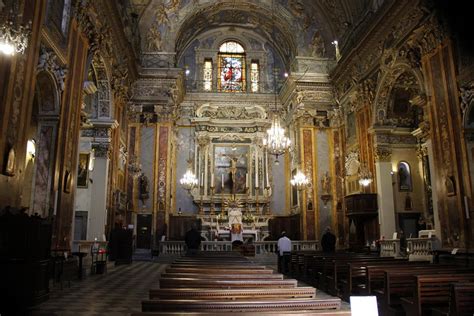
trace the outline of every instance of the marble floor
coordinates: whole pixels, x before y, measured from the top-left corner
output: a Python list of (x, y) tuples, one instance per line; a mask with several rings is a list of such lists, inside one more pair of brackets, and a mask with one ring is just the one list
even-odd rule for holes
[(82, 315), (87, 316), (98, 315), (122, 316), (129, 315), (133, 312), (137, 312), (141, 311), (141, 301), (148, 297), (148, 292), (150, 288), (157, 287), (158, 278), (166, 265), (154, 262), (146, 261), (134, 261), (132, 264), (115, 266), (109, 264), (106, 273), (101, 275), (91, 275), (80, 281), (76, 281), (72, 282), (69, 288), (66, 283), (62, 290), (57, 286), (51, 288), (50, 299), (34, 308), (29, 315), (38, 316), (65, 316), (72, 315), (77, 316)]
[[(59, 285), (50, 288), (51, 291), (49, 300), (35, 307), (29, 315), (34, 316), (100, 316), (122, 316), (129, 315), (133, 312), (137, 312), (141, 311), (141, 301), (147, 298), (149, 289), (157, 286), (159, 275), (167, 265), (166, 263), (158, 263), (155, 257), (152, 261), (148, 257), (136, 258), (148, 261), (133, 261), (133, 264), (116, 266), (109, 264), (106, 273), (101, 275), (89, 275), (84, 280), (72, 282), (70, 288), (66, 283), (62, 290)], [(318, 290), (318, 298), (326, 298), (330, 296)], [(350, 308), (348, 303), (342, 302), (342, 310), (349, 310)], [(269, 265), (272, 269), (277, 267)]]

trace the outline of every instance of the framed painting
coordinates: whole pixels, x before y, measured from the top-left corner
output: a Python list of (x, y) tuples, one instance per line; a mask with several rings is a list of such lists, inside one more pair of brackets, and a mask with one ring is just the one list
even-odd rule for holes
[(412, 191), (412, 182), (410, 166), (407, 162), (402, 161), (398, 163), (398, 177), (399, 191)]
[[(246, 175), (248, 171), (249, 151), (249, 145), (238, 145), (234, 146), (226, 145), (219, 146), (214, 146), (214, 181), (216, 189), (215, 190), (216, 194), (230, 194), (234, 193), (239, 194), (245, 194), (245, 189)], [(234, 177), (233, 170), (235, 170), (235, 175)]]
[(77, 181), (77, 187), (80, 188), (87, 188), (88, 186), (88, 178), (89, 164), (90, 154), (88, 153), (80, 153), (79, 156), (78, 168)]

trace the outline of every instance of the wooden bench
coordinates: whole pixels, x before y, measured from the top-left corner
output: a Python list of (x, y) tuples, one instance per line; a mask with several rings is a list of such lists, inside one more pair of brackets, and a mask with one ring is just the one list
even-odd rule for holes
[[(182, 316), (184, 312), (175, 312), (167, 311), (165, 312), (140, 312), (132, 313), (131, 316), (164, 316), (162, 315), (171, 316), (175, 316), (173, 315)], [(333, 310), (326, 311), (322, 310), (318, 310), (316, 314), (318, 316), (351, 316), (351, 311)], [(220, 311), (215, 310), (208, 312), (186, 312), (186, 315), (191, 316), (206, 316), (223, 315), (227, 315), (230, 313), (226, 311)], [(279, 316), (311, 315), (315, 315), (315, 311), (305, 311), (278, 311)], [(259, 311), (257, 315), (268, 315), (275, 316), (275, 311)], [(254, 312), (241, 312), (237, 314), (240, 316), (254, 316), (257, 314)]]
[(272, 274), (275, 272), (271, 269), (261, 269), (247, 268), (243, 269), (229, 268), (224, 269), (204, 268), (185, 268), (173, 267), (169, 267), (165, 269), (165, 273), (194, 273), (209, 274), (213, 274), (217, 272), (221, 273), (230, 274), (243, 274), (241, 273), (250, 274)]
[(253, 288), (295, 288), (297, 285), (297, 280), (293, 279), (273, 280), (219, 280), (203, 279), (181, 278), (160, 278), (160, 288)]
[(312, 287), (298, 287), (296, 288), (283, 288), (258, 289), (254, 288), (248, 289), (201, 289), (189, 288), (151, 289), (149, 292), (149, 299), (175, 299), (179, 298), (190, 299), (231, 300), (263, 298), (267, 299), (271, 298), (275, 299), (288, 298), (316, 298), (316, 289)]
[(286, 311), (300, 311), (335, 310), (340, 309), (341, 302), (340, 299), (283, 299), (281, 300), (256, 298), (248, 301), (233, 301), (211, 300), (192, 300), (174, 299), (150, 300), (142, 301), (142, 311), (175, 311), (186, 312), (215, 311), (232, 313), (243, 312), (252, 312), (271, 311), (275, 312)]
[(347, 264), (348, 274), (346, 279), (341, 279), (340, 281), (342, 285), (342, 298), (348, 301), (350, 296), (354, 294), (361, 295), (367, 295), (372, 293), (372, 288), (383, 288), (384, 275), (384, 271), (391, 268), (400, 269), (406, 268), (408, 269), (412, 269), (416, 267), (422, 267), (427, 266), (430, 262), (410, 262), (403, 260), (401, 261), (396, 260), (392, 261), (368, 261), (352, 262)]
[(375, 291), (380, 304), (379, 305), (385, 313), (389, 313), (402, 310), (401, 305), (401, 298), (406, 297), (413, 297), (413, 290), (415, 286), (415, 280), (414, 276), (429, 275), (437, 277), (442, 274), (451, 274), (464, 275), (472, 270), (467, 270), (460, 268), (431, 269), (429, 268), (419, 268), (421, 269), (402, 270), (404, 271), (396, 270), (384, 271), (384, 287), (383, 291)]
[(469, 273), (467, 274), (462, 273), (458, 274), (444, 274), (418, 275), (414, 276), (414, 282), (415, 286), (412, 292), (412, 297), (401, 297), (401, 303), (403, 308), (408, 315), (422, 315), (423, 311), (434, 307), (445, 306), (449, 305), (449, 297), (451, 284), (457, 282), (474, 281), (474, 273)]
[(190, 273), (162, 273), (161, 276), (163, 278), (182, 278), (205, 279), (226, 279), (230, 280), (239, 279), (267, 279), (282, 280), (284, 275), (278, 273), (272, 274), (248, 274), (246, 273), (236, 274), (216, 273), (212, 274)]
[(451, 285), (451, 291), (449, 307), (449, 315), (469, 316), (474, 315), (474, 283), (456, 283)]

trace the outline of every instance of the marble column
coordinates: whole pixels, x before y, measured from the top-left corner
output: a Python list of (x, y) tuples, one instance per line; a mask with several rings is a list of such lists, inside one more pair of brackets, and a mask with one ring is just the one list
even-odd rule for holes
[(392, 164), (390, 160), (391, 156), (391, 151), (387, 148), (376, 147), (376, 161), (375, 165), (376, 173), (377, 193), (378, 199), (378, 213), (380, 229), (380, 235), (388, 239), (392, 238), (393, 234), (396, 230), (395, 219), (395, 212), (394, 197), (392, 179)]
[(106, 206), (107, 200), (108, 180), (108, 176), (110, 161), (108, 152), (109, 148), (108, 144), (99, 143), (91, 145), (95, 151), (94, 171), (93, 169), (90, 176), (93, 180), (91, 194), (91, 205), (89, 217), (89, 227), (87, 235), (87, 240), (94, 240), (94, 238), (98, 238), (98, 240), (102, 240), (102, 237), (105, 233), (105, 228), (107, 221), (107, 211)]

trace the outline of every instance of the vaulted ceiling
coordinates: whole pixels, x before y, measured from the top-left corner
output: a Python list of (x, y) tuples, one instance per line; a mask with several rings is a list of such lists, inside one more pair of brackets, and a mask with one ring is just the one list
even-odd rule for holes
[(245, 29), (257, 33), (279, 50), (281, 55), (288, 55), (293, 56), (305, 54), (316, 32), (320, 34), (324, 42), (327, 54), (333, 55), (332, 41), (336, 39), (340, 41), (346, 37), (375, 6), (380, 4), (384, 0), (231, 0), (121, 0), (122, 5), (129, 7), (138, 20), (142, 51), (146, 46), (147, 34), (152, 27), (159, 30), (162, 44), (161, 51), (175, 52), (179, 55), (192, 41), (198, 35), (218, 27), (226, 26)]

